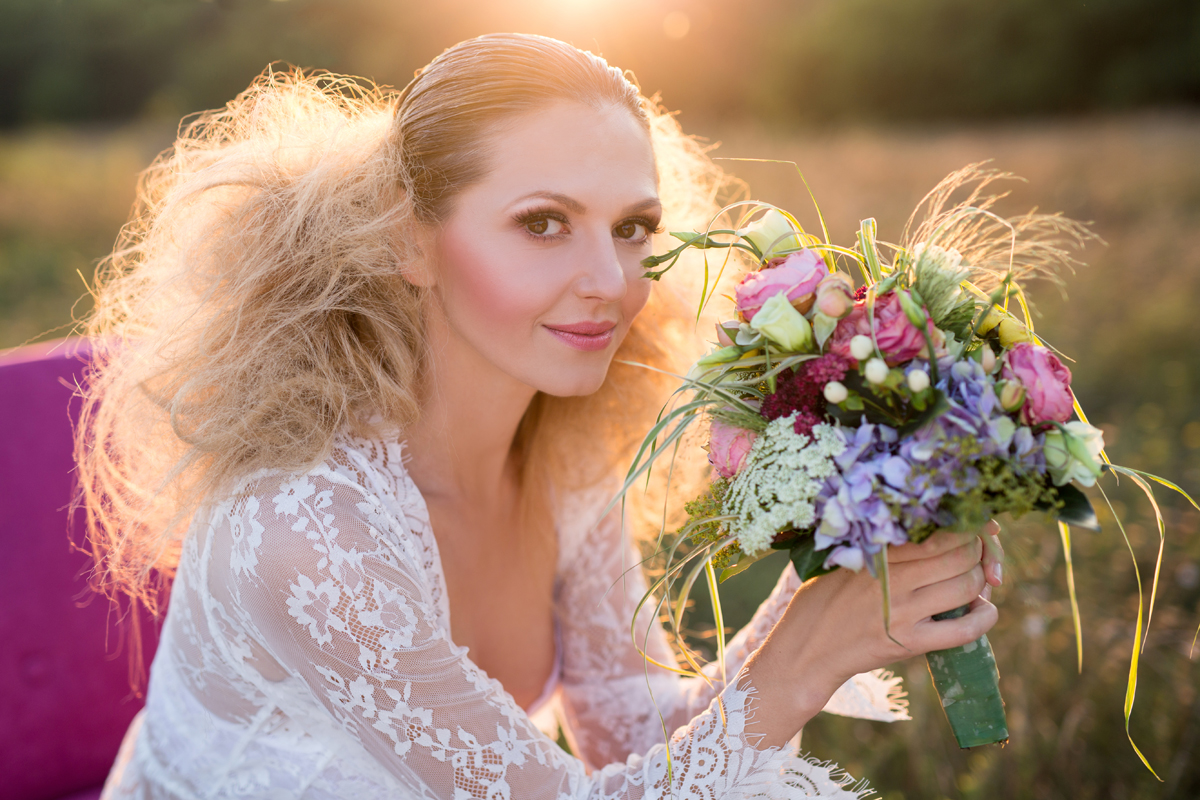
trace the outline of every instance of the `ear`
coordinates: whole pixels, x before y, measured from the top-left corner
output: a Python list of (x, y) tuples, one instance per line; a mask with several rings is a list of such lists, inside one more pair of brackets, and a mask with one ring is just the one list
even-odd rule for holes
[(436, 227), (417, 223), (409, 228), (409, 240), (406, 249), (410, 255), (401, 266), (401, 276), (405, 281), (414, 286), (424, 288), (431, 288), (437, 284), (437, 240), (439, 231)]

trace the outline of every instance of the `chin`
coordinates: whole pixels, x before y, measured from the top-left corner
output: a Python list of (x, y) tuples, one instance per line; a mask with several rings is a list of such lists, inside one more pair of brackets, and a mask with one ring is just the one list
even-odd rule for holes
[(536, 385), (538, 390), (545, 394), (558, 397), (586, 396), (594, 393), (600, 389), (606, 378), (608, 365), (606, 361), (603, 369), (563, 369), (552, 375), (543, 376), (544, 380), (538, 381)]

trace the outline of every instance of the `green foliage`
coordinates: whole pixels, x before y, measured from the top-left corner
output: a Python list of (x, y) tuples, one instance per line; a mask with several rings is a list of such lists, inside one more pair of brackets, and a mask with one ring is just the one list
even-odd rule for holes
[(762, 92), (779, 114), (797, 119), (901, 119), (921, 121), (959, 117), (990, 117), (1069, 112), (1172, 102), (1196, 102), (1200, 95), (1200, 7), (1190, 0), (1009, 0), (1000, 3), (971, 0), (844, 0), (808, 4), (777, 30), (773, 44), (787, 65)]
[[(684, 509), (689, 517), (684, 526), (691, 527), (690, 538), (693, 543), (698, 545), (719, 541), (727, 535), (724, 522), (710, 519), (723, 514), (722, 507), (730, 485), (729, 479), (719, 478), (711, 483), (701, 496), (685, 504)], [(742, 550), (734, 543), (727, 546), (716, 554), (713, 559), (714, 568), (722, 569), (737, 561)]]
[(906, 383), (904, 373), (896, 367), (889, 371), (887, 379), (882, 384), (872, 384), (863, 377), (865, 362), (847, 372), (842, 381), (849, 391), (848, 399), (837, 405), (831, 404), (827, 407), (828, 414), (845, 425), (857, 426), (864, 415), (870, 423), (891, 426), (904, 435), (914, 432), (930, 422), (950, 407), (941, 391), (931, 386), (915, 393)]
[[(945, 506), (956, 518), (960, 530), (978, 530), (992, 517), (1006, 513), (1016, 520), (1034, 510), (1056, 511), (1064, 505), (1056, 488), (1035, 474), (1015, 471), (1011, 462), (994, 457), (984, 457), (974, 462), (973, 467), (979, 474), (978, 483), (968, 491), (947, 499)], [(961, 444), (956, 446), (966, 447), (974, 444), (974, 440), (964, 437)], [(1049, 530), (1053, 517), (1049, 516), (1045, 522)]]
[(803, 581), (833, 571), (824, 567), (824, 561), (829, 551), (817, 551), (815, 545), (815, 537), (809, 533), (797, 538), (790, 548), (789, 557), (800, 579)]
[(988, 3), (975, 0), (713, 0), (680, 4), (691, 22), (689, 35), (678, 41), (664, 40), (662, 15), (626, 0), (572, 6), (569, 13), (550, 13), (544, 0), (441, 0), (437, 3), (370, 0), (7, 0), (0, 5), (0, 128), (36, 121), (117, 120), (145, 114), (169, 118), (225, 103), (273, 60), (349, 73), (400, 86), (422, 65), (455, 42), (489, 31), (520, 30), (554, 36), (597, 50), (694, 118), (722, 119), (750, 113), (761, 119), (815, 124), (835, 119), (912, 119), (1013, 116), (1200, 101), (1200, 6), (1189, 0), (1012, 0)]
[(934, 323), (938, 328), (951, 331), (961, 340), (965, 339), (975, 312), (975, 300), (961, 289), (961, 283), (969, 276), (969, 269), (952, 266), (929, 256), (928, 252), (923, 257), (917, 260), (913, 267), (913, 290), (920, 298)]
[(709, 412), (712, 417), (732, 426), (756, 432), (760, 432), (766, 428), (766, 421), (760, 414), (729, 406), (715, 407)]
[(283, 59), (300, 64), (335, 68), (343, 62), (307, 10), (314, 4), (303, 0), (286, 4), (264, 0), (233, 2), (201, 2), (195, 0), (7, 0), (0, 5), (0, 66), (7, 78), (0, 86), (0, 126), (49, 121), (122, 120), (148, 113), (177, 118), (188, 113), (225, 104), (272, 60)]

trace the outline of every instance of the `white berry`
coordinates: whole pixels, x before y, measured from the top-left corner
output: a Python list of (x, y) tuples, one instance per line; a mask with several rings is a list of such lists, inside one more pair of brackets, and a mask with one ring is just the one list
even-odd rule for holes
[(837, 381), (832, 381), (824, 386), (824, 397), (829, 403), (836, 404), (843, 402), (848, 398), (848, 390), (845, 385)]
[(868, 359), (874, 351), (874, 345), (870, 337), (865, 335), (860, 334), (853, 337), (850, 342), (850, 350), (851, 354), (856, 360), (861, 361)]
[(888, 379), (889, 372), (889, 368), (883, 359), (877, 358), (872, 358), (865, 364), (865, 377), (870, 383), (877, 384), (881, 384)]
[(916, 393), (926, 390), (930, 385), (930, 379), (928, 373), (920, 369), (916, 369), (908, 373), (907, 378), (907, 383), (911, 391)]

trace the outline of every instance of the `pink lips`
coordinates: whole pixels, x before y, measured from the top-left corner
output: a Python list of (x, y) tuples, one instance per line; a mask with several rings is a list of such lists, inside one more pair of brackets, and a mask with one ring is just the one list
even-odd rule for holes
[(612, 322), (583, 322), (579, 323), (550, 326), (545, 326), (551, 333), (569, 346), (579, 350), (588, 351), (596, 351), (605, 349), (613, 339), (616, 323)]

